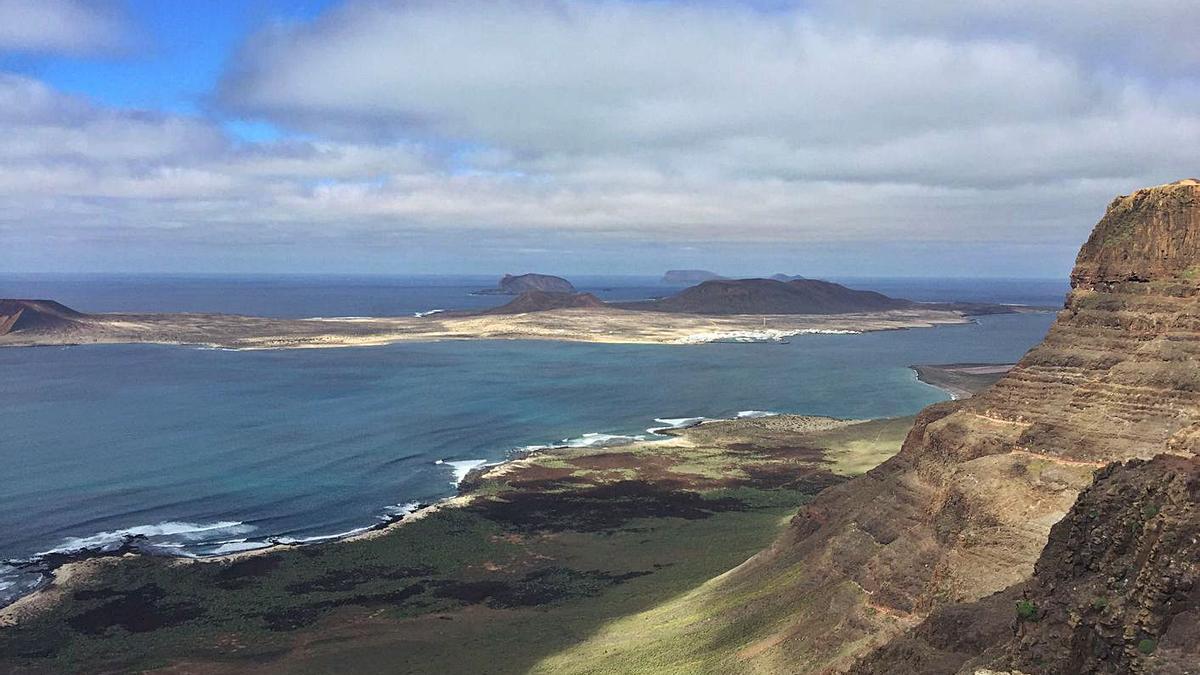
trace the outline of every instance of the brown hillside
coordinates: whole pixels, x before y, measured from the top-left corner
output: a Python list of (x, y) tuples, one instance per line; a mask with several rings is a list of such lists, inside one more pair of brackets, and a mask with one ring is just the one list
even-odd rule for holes
[(1200, 521), (1200, 459), (1162, 455), (1150, 461), (1132, 460), (1125, 464), (1114, 463), (1097, 474), (1094, 484), (1083, 492), (1067, 516), (1053, 527), (1032, 579), (981, 600), (938, 608), (917, 628), (874, 653), (853, 669), (859, 674), (977, 673), (984, 665), (991, 671), (1042, 673), (1186, 673), (1200, 661)]

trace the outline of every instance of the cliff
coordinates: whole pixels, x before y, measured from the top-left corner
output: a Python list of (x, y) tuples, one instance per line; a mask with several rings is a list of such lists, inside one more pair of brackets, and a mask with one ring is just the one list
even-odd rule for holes
[(563, 278), (550, 275), (530, 273), (519, 275), (504, 275), (499, 282), (497, 288), (478, 291), (474, 294), (485, 295), (517, 295), (529, 291), (539, 291), (557, 293), (573, 293), (577, 290), (570, 282)]
[(920, 626), (859, 662), (852, 672), (889, 674), (1005, 672), (1056, 673), (1185, 673), (1200, 660), (1200, 521), (1200, 459), (1162, 455), (1150, 461), (1136, 460), (1112, 464), (1097, 473), (1094, 484), (1084, 491), (1066, 517), (1054, 526), (1031, 579), (981, 600), (937, 608)]
[(36, 333), (68, 332), (79, 327), (82, 320), (88, 316), (54, 301), (46, 300), (0, 299), (0, 335)]
[[(821, 621), (836, 621), (823, 646), (783, 640), (775, 650), (801, 649), (818, 658), (846, 663), (944, 604), (978, 599), (1029, 579), (1051, 529), (1091, 481), (1091, 472), (1109, 462), (1151, 457), (1163, 451), (1192, 456), (1200, 449), (1200, 281), (1187, 273), (1200, 263), (1200, 185), (1187, 181), (1140, 191), (1115, 200), (1078, 257), (1066, 306), (1044, 340), (993, 387), (964, 402), (933, 407), (922, 414), (899, 454), (860, 482), (831, 492), (797, 517), (790, 535), (778, 543), (770, 555), (738, 573), (751, 576), (773, 559), (813, 567), (806, 579), (832, 596), (836, 588), (844, 603)], [(800, 615), (791, 629), (799, 635), (819, 627)]]
[[(795, 518), (788, 532), (765, 551), (673, 605), (655, 610), (662, 616), (690, 613), (690, 623), (665, 624), (643, 642), (660, 645), (688, 644), (692, 654), (707, 654), (725, 672), (839, 672), (926, 620), (935, 610), (977, 601), (1028, 582), (1052, 530), (1091, 483), (1093, 472), (1110, 463), (1171, 453), (1191, 458), (1200, 450), (1200, 274), (1200, 185), (1191, 180), (1142, 190), (1115, 200), (1078, 257), (1067, 302), (1045, 339), (993, 386), (970, 399), (931, 406), (920, 414), (900, 453), (864, 476), (824, 492)], [(602, 634), (592, 642), (607, 645), (621, 636)], [(941, 632), (955, 630), (956, 622), (942, 617)], [(989, 644), (980, 627), (979, 646)]]

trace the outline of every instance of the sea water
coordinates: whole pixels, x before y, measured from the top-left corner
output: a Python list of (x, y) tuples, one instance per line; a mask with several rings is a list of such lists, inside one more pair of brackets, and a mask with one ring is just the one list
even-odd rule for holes
[[(802, 335), (785, 344), (613, 345), (523, 341), (464, 341), (334, 349), (243, 352), (153, 345), (109, 345), (0, 349), (0, 560), (22, 561), (48, 553), (112, 547), (135, 535), (142, 546), (169, 554), (198, 555), (244, 550), (275, 541), (313, 541), (359, 530), (448, 495), (472, 466), (504, 460), (520, 447), (603, 444), (652, 435), (651, 429), (696, 419), (779, 412), (862, 418), (908, 415), (948, 396), (915, 380), (911, 363), (1013, 362), (1042, 337), (1053, 318), (1052, 313), (984, 316), (969, 325), (848, 335)], [(394, 314), (505, 302), (505, 298), (468, 295), (483, 279), (183, 279), (82, 281), (66, 278), (0, 279), (0, 296), (51, 297), (83, 311), (142, 310), (226, 311), (287, 316)], [(1007, 293), (965, 282), (923, 280), (908, 287), (895, 280), (888, 293), (924, 300), (980, 300), (1046, 304), (1061, 301), (1061, 286), (1011, 281)], [(667, 293), (648, 279), (594, 281), (595, 291), (624, 299)], [(0, 565), (0, 602), (27, 589), (34, 579)]]

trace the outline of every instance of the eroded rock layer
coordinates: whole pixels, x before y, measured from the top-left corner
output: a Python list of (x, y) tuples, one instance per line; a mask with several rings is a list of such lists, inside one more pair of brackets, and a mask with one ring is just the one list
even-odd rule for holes
[[(979, 599), (1028, 580), (1052, 529), (1091, 482), (1093, 472), (1110, 462), (1149, 457), (1166, 452), (1192, 457), (1200, 445), (1200, 182), (1183, 181), (1144, 190), (1115, 200), (1078, 257), (1067, 303), (1043, 342), (1028, 353), (1008, 375), (973, 399), (931, 407), (923, 412), (899, 455), (865, 476), (825, 493), (796, 518), (789, 533), (771, 548), (721, 580), (722, 594), (754, 598), (738, 611), (756, 623), (742, 632), (756, 637), (738, 656), (751, 670), (778, 670), (785, 664), (813, 671), (845, 668), (940, 607)], [(766, 586), (775, 592), (754, 597), (753, 588)]]
[(939, 607), (917, 628), (868, 656), (853, 669), (857, 674), (1002, 673), (1187, 673), (1200, 663), (1200, 479), (1200, 457), (1160, 456), (1152, 460), (1113, 464), (1098, 472), (1094, 484), (1083, 492), (1067, 516), (1053, 527), (1032, 579), (977, 601)]

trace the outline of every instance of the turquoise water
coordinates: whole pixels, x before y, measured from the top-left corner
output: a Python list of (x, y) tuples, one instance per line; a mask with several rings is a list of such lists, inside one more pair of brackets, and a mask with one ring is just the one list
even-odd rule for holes
[[(26, 559), (46, 552), (118, 545), (129, 534), (145, 535), (142, 546), (169, 553), (202, 554), (252, 547), (273, 539), (302, 540), (335, 535), (370, 525), (411, 505), (448, 496), (467, 463), (500, 461), (523, 446), (624, 436), (645, 435), (657, 418), (726, 417), (753, 410), (863, 418), (911, 414), (946, 396), (916, 380), (908, 364), (1015, 360), (1042, 337), (1053, 317), (1049, 313), (982, 317), (973, 325), (851, 335), (800, 335), (787, 344), (718, 344), (687, 346), (604, 345), (488, 341), (409, 344), (347, 349), (239, 352), (149, 345), (0, 349), (0, 462), (0, 559)], [(27, 581), (0, 567), (0, 595), (17, 593)]]

